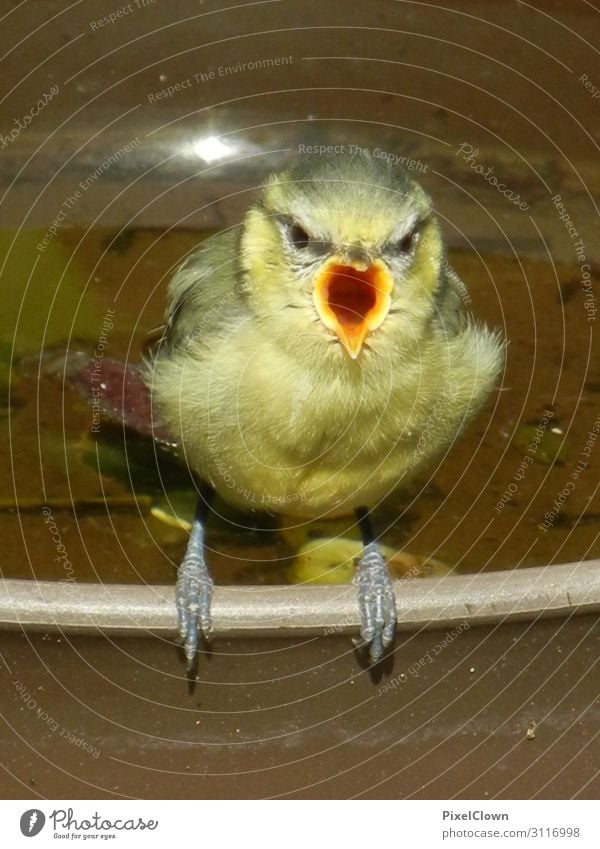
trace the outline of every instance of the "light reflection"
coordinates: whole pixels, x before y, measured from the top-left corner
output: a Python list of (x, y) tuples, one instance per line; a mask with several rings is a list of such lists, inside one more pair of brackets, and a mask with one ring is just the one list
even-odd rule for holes
[(193, 141), (188, 147), (189, 150), (208, 164), (215, 162), (230, 156), (235, 152), (231, 145), (224, 143), (218, 136), (209, 136)]

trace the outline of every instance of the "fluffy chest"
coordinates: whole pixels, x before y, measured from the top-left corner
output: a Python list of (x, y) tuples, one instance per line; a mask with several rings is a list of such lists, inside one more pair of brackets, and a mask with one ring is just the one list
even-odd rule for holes
[(177, 392), (179, 400), (177, 420), (181, 428), (185, 454), (192, 466), (229, 500), (243, 504), (312, 516), (361, 504), (374, 504), (399, 484), (406, 482), (457, 433), (465, 419), (479, 404), (492, 376), (468, 347), (478, 341), (473, 335), (421, 346), (418, 358), (395, 356), (366, 358), (349, 365), (345, 361), (311, 356), (291, 356), (269, 344), (231, 334), (228, 339), (227, 356), (185, 362), (180, 376), (169, 370), (165, 375), (164, 392)]
[(412, 428), (393, 386), (388, 385), (376, 392), (364, 385), (345, 385), (343, 379), (325, 381), (310, 373), (287, 374), (287, 381), (279, 382), (273, 378), (261, 380), (260, 372), (253, 370), (252, 383), (239, 383), (235, 399), (235, 415), (223, 415), (219, 441), (211, 445), (208, 458), (213, 482), (225, 497), (238, 504), (306, 517), (349, 512), (356, 504), (375, 504), (419, 468), (417, 428)]
[[(359, 476), (386, 457), (388, 467), (395, 475), (404, 461), (401, 455), (414, 449), (433, 403), (442, 387), (443, 376), (424, 362), (400, 365), (385, 358), (347, 362), (342, 351), (339, 358), (312, 362), (276, 352), (262, 344), (251, 359), (247, 358), (236, 374), (221, 371), (211, 393), (210, 409), (213, 420), (220, 419), (223, 442), (234, 451), (265, 465), (274, 473), (277, 469), (297, 479), (316, 474), (333, 474), (343, 468), (352, 468)], [(433, 428), (445, 427), (448, 410), (440, 410)]]

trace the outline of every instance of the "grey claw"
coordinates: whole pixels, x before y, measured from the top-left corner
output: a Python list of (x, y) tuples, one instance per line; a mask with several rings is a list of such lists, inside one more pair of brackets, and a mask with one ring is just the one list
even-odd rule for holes
[(361, 636), (365, 643), (369, 645), (369, 654), (371, 662), (375, 663), (380, 659), (386, 649), (393, 641), (396, 623), (396, 610), (394, 593), (387, 566), (377, 543), (369, 543), (364, 549), (358, 565), (355, 581), (358, 588), (358, 597), (361, 620)]

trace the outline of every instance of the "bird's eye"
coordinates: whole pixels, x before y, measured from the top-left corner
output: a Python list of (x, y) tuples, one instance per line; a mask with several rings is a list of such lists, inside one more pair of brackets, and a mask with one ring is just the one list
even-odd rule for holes
[(294, 246), (298, 249), (303, 249), (307, 247), (310, 241), (310, 236), (299, 224), (293, 224), (290, 230), (290, 238)]
[(406, 234), (398, 241), (394, 244), (394, 248), (397, 253), (404, 254), (408, 254), (412, 249), (415, 243), (416, 239), (416, 231), (412, 230)]

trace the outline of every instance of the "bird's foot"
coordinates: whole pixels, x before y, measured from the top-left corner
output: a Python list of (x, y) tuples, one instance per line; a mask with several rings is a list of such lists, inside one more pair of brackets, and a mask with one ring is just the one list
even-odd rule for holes
[(188, 550), (179, 568), (176, 586), (176, 604), (179, 621), (179, 633), (183, 643), (186, 658), (188, 662), (188, 669), (193, 667), (198, 649), (199, 633), (206, 642), (210, 639), (211, 627), (211, 619), (210, 610), (213, 588), (213, 582), (210, 576), (202, 553), (192, 547)]
[(393, 641), (396, 622), (396, 610), (394, 593), (388, 569), (378, 544), (373, 541), (364, 546), (362, 555), (358, 563), (356, 575), (353, 581), (358, 589), (358, 598), (361, 621), (361, 637), (365, 644), (369, 646), (369, 655), (371, 662), (375, 663), (380, 659), (386, 649)]

